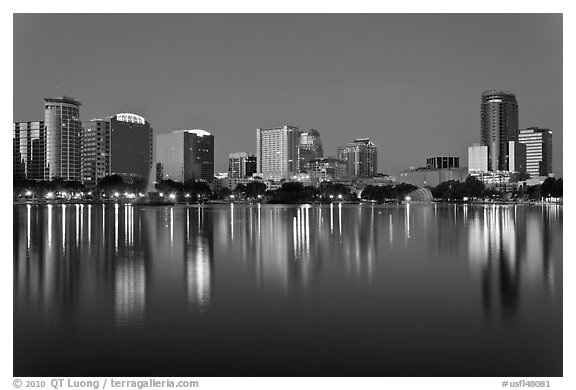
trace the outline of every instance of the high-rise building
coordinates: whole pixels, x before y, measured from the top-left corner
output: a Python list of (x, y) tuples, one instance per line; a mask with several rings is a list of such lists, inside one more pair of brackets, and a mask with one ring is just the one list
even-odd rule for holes
[(44, 110), (45, 114), (44, 120), (46, 136), (46, 151), (44, 179), (49, 180), (53, 178), (61, 178), (65, 180), (72, 180), (79, 181), (81, 177), (80, 172), (81, 167), (80, 152), (81, 120), (80, 122), (79, 111), (80, 103), (72, 98), (64, 96), (60, 98), (45, 98)]
[(256, 156), (250, 153), (246, 152), (240, 152), (238, 153), (233, 153), (229, 154), (229, 165), (228, 176), (231, 178), (247, 178), (252, 177), (253, 174), (256, 173), (257, 167), (257, 160)]
[(358, 177), (371, 177), (377, 174), (377, 146), (367, 138), (361, 138), (354, 141), (345, 146), (338, 147), (338, 159), (346, 161), (348, 168), (347, 170), (350, 175)]
[(428, 169), (442, 169), (455, 168), (459, 168), (459, 157), (455, 156), (439, 156), (435, 157), (430, 157), (426, 159), (426, 165)]
[(124, 177), (137, 177), (148, 178), (153, 164), (153, 130), (149, 123), (141, 116), (130, 113), (120, 113), (110, 118), (110, 139), (111, 143), (110, 154), (110, 170), (111, 174), (117, 174)]
[(310, 131), (301, 133), (299, 143), (297, 150), (298, 160), (298, 171), (302, 172), (306, 170), (306, 164), (314, 160), (314, 159), (323, 157), (323, 149), (322, 144), (319, 133), (317, 129), (311, 129)]
[(203, 180), (207, 182), (212, 182), (214, 177), (214, 136), (205, 130), (197, 129), (191, 130), (180, 130), (167, 134), (159, 134), (156, 138), (157, 143), (156, 152), (156, 158), (157, 180), (164, 180), (169, 179), (180, 182), (184, 182), (190, 180)]
[(290, 126), (281, 126), (283, 127), (268, 128), (264, 129), (260, 128), (257, 129), (257, 142), (256, 146), (257, 168), (257, 175), (267, 179), (272, 179), (277, 180), (289, 177), (298, 172), (298, 148), (301, 132), (298, 127)]
[(82, 181), (86, 184), (97, 184), (98, 180), (108, 175), (119, 175), (128, 180), (138, 177), (148, 179), (152, 165), (152, 139), (153, 130), (148, 122), (141, 116), (130, 113), (120, 113), (104, 119), (96, 119), (86, 122), (82, 133), (81, 152)]
[(45, 150), (45, 129), (43, 121), (35, 121), (31, 122), (13, 122), (13, 174), (15, 178), (19, 177), (31, 180), (44, 180)]
[(490, 90), (482, 93), (481, 114), (481, 145), (488, 146), (488, 171), (506, 171), (508, 158), (507, 154), (509, 141), (517, 141), (518, 137), (518, 106), (515, 95), (509, 92), (494, 90)]
[(533, 178), (540, 176), (547, 176), (552, 173), (552, 131), (548, 129), (536, 127), (531, 127), (520, 130), (518, 141), (526, 146), (526, 172)]
[(110, 136), (110, 121), (107, 119), (94, 119), (85, 123), (83, 126), (81, 142), (81, 180), (87, 188), (92, 189), (97, 185), (99, 180), (106, 176), (111, 174), (110, 169), (110, 151), (111, 147)]

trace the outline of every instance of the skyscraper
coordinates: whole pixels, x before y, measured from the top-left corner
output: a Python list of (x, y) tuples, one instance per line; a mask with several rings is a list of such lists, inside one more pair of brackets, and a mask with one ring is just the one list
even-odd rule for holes
[(358, 177), (371, 177), (377, 174), (377, 146), (367, 138), (360, 138), (362, 139), (357, 139), (345, 146), (338, 147), (338, 159), (346, 161), (348, 168), (348, 174)]
[(298, 164), (298, 171), (302, 172), (306, 170), (306, 164), (314, 160), (314, 159), (323, 157), (323, 149), (322, 144), (319, 133), (317, 129), (311, 129), (310, 131), (301, 133), (298, 148), (297, 146)]
[(126, 177), (133, 177), (138, 176), (144, 178), (148, 178), (153, 161), (153, 130), (149, 123), (141, 116), (131, 113), (120, 113), (110, 118), (111, 137), (110, 160), (111, 167), (110, 168), (111, 174), (116, 174)]
[(45, 164), (44, 179), (49, 180), (57, 177), (67, 180), (72, 180), (79, 181), (81, 164), (80, 157), (80, 146), (81, 124), (79, 114), (80, 103), (72, 98), (64, 96), (60, 98), (45, 98), (45, 116), (44, 120), (46, 135), (46, 157)]
[(45, 150), (45, 130), (44, 121), (35, 121), (31, 122), (13, 122), (13, 173), (14, 177), (19, 177), (31, 180), (44, 180)]
[(110, 174), (110, 150), (111, 146), (110, 139), (110, 121), (106, 119), (94, 119), (85, 123), (83, 127), (81, 141), (81, 179), (85, 186), (90, 189), (94, 189), (100, 179)]
[(509, 141), (517, 141), (518, 137), (518, 106), (515, 95), (509, 92), (494, 90), (490, 90), (482, 93), (481, 114), (481, 145), (488, 146), (488, 171), (507, 171), (508, 151)]
[(104, 119), (96, 119), (86, 122), (82, 134), (81, 150), (82, 181), (86, 184), (97, 184), (97, 181), (107, 175), (121, 175), (126, 181), (138, 177), (148, 179), (152, 163), (152, 138), (153, 130), (148, 122), (141, 116), (130, 113), (120, 113)]
[(214, 136), (205, 130), (197, 129), (192, 130), (180, 130), (167, 134), (160, 134), (156, 136), (157, 144), (157, 155), (156, 159), (157, 179), (170, 179), (176, 181), (183, 182), (189, 180), (203, 180), (207, 182), (212, 182), (214, 177)]
[(257, 164), (257, 173), (264, 178), (278, 180), (294, 175), (298, 170), (298, 148), (301, 132), (296, 126), (286, 126), (265, 129), (257, 128), (257, 142), (256, 146)]
[(229, 163), (228, 176), (231, 178), (247, 178), (251, 177), (256, 172), (257, 168), (257, 160), (256, 156), (250, 153), (246, 152), (241, 152), (237, 153), (233, 153), (229, 154)]
[(528, 128), (520, 130), (519, 137), (519, 142), (526, 145), (526, 172), (533, 178), (540, 176), (546, 176), (552, 173), (552, 132), (550, 129), (535, 127), (528, 127)]

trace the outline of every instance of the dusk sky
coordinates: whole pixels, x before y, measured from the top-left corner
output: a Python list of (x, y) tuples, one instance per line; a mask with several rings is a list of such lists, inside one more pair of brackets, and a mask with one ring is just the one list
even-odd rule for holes
[(146, 117), (157, 135), (175, 130), (201, 128), (215, 135), (215, 172), (226, 171), (229, 152), (255, 151), (256, 128), (289, 125), (320, 130), (325, 155), (336, 155), (336, 147), (360, 137), (369, 137), (378, 147), (378, 171), (395, 175), (403, 169), (425, 165), (426, 157), (443, 154), (458, 155), (467, 166), (467, 147), (480, 141), (480, 96), (487, 89), (502, 89), (514, 93), (518, 99), (520, 127), (539, 126), (553, 130), (553, 172), (562, 177), (562, 14), (271, 14), (144, 14), (134, 15), (78, 14), (14, 15), (14, 120), (43, 120), (43, 97), (72, 96), (81, 102), (81, 120), (129, 111)]

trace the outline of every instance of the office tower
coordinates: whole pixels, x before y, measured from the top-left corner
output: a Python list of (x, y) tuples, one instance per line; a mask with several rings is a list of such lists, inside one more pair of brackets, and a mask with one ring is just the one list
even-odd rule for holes
[(453, 156), (440, 156), (436, 157), (430, 157), (426, 159), (426, 165), (428, 169), (440, 169), (455, 168), (459, 168), (459, 157)]
[(13, 176), (33, 180), (44, 180), (45, 150), (45, 130), (43, 121), (35, 121), (31, 122), (13, 122)]
[(141, 116), (130, 113), (120, 113), (110, 118), (110, 172), (127, 178), (137, 177), (148, 178), (152, 167), (153, 157), (153, 130), (149, 123)]
[(257, 161), (256, 156), (250, 153), (246, 152), (241, 152), (237, 153), (233, 153), (229, 154), (229, 178), (247, 178), (252, 177), (253, 174), (256, 173), (257, 167)]
[(361, 138), (354, 141), (345, 146), (338, 147), (338, 159), (346, 161), (348, 168), (348, 174), (358, 177), (371, 177), (377, 174), (377, 146), (367, 138)]
[(302, 172), (306, 170), (306, 164), (317, 158), (323, 157), (323, 150), (320, 135), (317, 129), (311, 129), (310, 131), (301, 133), (299, 143), (297, 150), (298, 160), (298, 171)]
[(45, 98), (45, 116), (44, 120), (46, 136), (46, 152), (44, 178), (48, 180), (55, 178), (61, 178), (65, 180), (70, 180), (79, 181), (81, 164), (80, 157), (80, 147), (81, 125), (79, 114), (80, 103), (69, 97), (64, 96), (60, 98)]
[(257, 142), (256, 146), (257, 166), (257, 174), (266, 179), (270, 179), (279, 180), (294, 175), (298, 169), (298, 148), (301, 132), (297, 127), (291, 126), (281, 126), (283, 127), (268, 128), (264, 129), (260, 128), (257, 129)]
[(481, 116), (481, 145), (488, 146), (488, 171), (503, 171), (507, 170), (507, 153), (509, 141), (517, 141), (518, 137), (518, 105), (514, 94), (507, 92), (495, 90), (492, 90), (482, 93)]
[(474, 145), (468, 148), (468, 172), (484, 172), (488, 171), (488, 146), (478, 144), (474, 144)]
[(167, 134), (159, 134), (156, 138), (157, 143), (156, 154), (157, 179), (165, 180), (170, 179), (174, 181), (183, 182), (190, 180), (202, 180), (208, 182), (212, 182), (214, 177), (214, 136), (205, 130), (197, 129), (191, 130), (180, 130)]
[(83, 127), (81, 141), (81, 179), (85, 186), (90, 189), (94, 189), (100, 179), (111, 174), (110, 171), (110, 150), (111, 146), (110, 137), (110, 121), (107, 119), (94, 119), (85, 123)]
[(533, 178), (540, 176), (547, 176), (552, 173), (552, 131), (548, 129), (536, 127), (530, 127), (519, 131), (519, 142), (526, 145), (526, 172)]
[(97, 184), (97, 181), (105, 176), (114, 174), (122, 176), (125, 180), (129, 181), (137, 177), (148, 179), (152, 165), (152, 138), (153, 130), (148, 122), (141, 116), (130, 113), (120, 113), (104, 119), (95, 119), (85, 123), (83, 128), (81, 145), (82, 153), (81, 163), (82, 171), (82, 181), (86, 184)]

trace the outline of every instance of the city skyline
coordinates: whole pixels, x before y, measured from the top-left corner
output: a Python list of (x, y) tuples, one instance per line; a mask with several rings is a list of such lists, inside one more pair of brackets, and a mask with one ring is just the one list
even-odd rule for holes
[[(215, 135), (215, 172), (227, 171), (227, 154), (242, 151), (256, 152), (253, 134), (256, 128), (291, 124), (304, 131), (315, 127), (321, 132), (326, 156), (335, 155), (337, 146), (346, 144), (356, 138), (369, 138), (379, 147), (378, 172), (393, 174), (421, 163), (423, 155), (451, 154), (466, 160), (467, 147), (479, 141), (481, 92), (491, 89), (503, 89), (516, 94), (519, 108), (519, 129), (535, 126), (553, 130), (554, 175), (562, 178), (562, 15), (510, 15), (106, 15), (109, 25), (103, 30), (97, 15), (14, 15), (14, 121), (40, 121), (43, 96), (72, 95), (82, 103), (81, 120), (122, 112), (133, 112), (146, 117), (159, 135), (181, 128), (205, 128)], [(74, 50), (62, 50), (54, 44), (64, 32), (54, 21), (71, 23), (77, 32), (70, 40)], [(149, 31), (137, 31), (127, 27), (154, 19)], [(299, 28), (283, 34), (281, 27), (297, 23)], [(50, 38), (41, 33), (49, 25), (51, 29)], [(221, 29), (207, 28), (215, 22)], [(499, 66), (493, 66), (493, 58), (497, 58)], [(46, 54), (37, 58), (38, 50)]]

